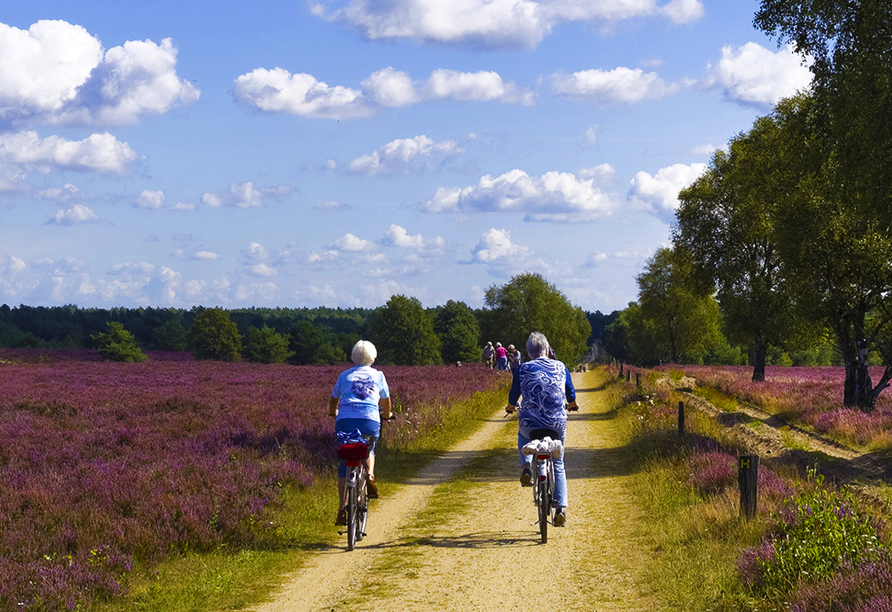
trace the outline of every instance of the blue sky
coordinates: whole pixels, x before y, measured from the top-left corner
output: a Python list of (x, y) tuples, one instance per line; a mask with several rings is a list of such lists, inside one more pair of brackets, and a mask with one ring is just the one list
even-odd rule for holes
[(484, 290), (522, 272), (538, 272), (584, 310), (610, 312), (637, 298), (636, 275), (656, 249), (668, 243), (677, 193), (701, 173), (713, 152), (811, 79), (801, 59), (751, 27), (757, 1), (679, 0), (377, 0), (216, 2), (81, 0), (33, 0), (0, 9), (0, 303), (92, 307), (303, 306), (378, 307), (395, 294), (414, 296), (429, 308), (453, 299), (482, 307)]

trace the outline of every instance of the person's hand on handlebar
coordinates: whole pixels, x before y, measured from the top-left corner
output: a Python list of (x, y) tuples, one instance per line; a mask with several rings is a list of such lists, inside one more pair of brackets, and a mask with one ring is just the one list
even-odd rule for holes
[(516, 406), (509, 404), (507, 404), (504, 409), (507, 414), (511, 414), (515, 412), (516, 408)]
[(576, 411), (580, 410), (575, 400), (569, 403), (568, 402), (567, 409), (569, 411)]

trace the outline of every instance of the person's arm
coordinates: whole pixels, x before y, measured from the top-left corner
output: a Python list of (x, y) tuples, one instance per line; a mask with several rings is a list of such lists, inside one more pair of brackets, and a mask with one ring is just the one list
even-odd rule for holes
[(521, 395), (520, 390), (520, 382), (519, 369), (515, 369), (513, 373), (512, 384), (509, 394), (508, 403), (505, 408), (506, 413), (510, 414), (514, 412), (516, 408)]
[(565, 393), (567, 401), (567, 410), (572, 411), (577, 411), (579, 408), (576, 401), (576, 394), (574, 384), (573, 386), (571, 375), (565, 365), (565, 375), (566, 379), (565, 388)]
[(334, 397), (330, 397), (329, 406), (329, 416), (333, 417), (337, 417), (338, 411), (339, 402), (339, 398)]
[(379, 399), (378, 405), (380, 413), (384, 419), (389, 419), (393, 417), (392, 408), (391, 402), (389, 397), (383, 397)]

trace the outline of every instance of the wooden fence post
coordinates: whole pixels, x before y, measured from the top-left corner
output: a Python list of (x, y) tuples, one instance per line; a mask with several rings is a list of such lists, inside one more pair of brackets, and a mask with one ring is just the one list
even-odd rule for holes
[(638, 372), (637, 371), (635, 375), (636, 379), (636, 388), (640, 388), (640, 373)]
[(631, 370), (627, 370), (626, 375), (626, 382), (630, 382), (631, 378)]
[(684, 402), (679, 400), (678, 405), (678, 428), (679, 436), (683, 436), (685, 432), (685, 425)]
[(620, 363), (619, 378), (623, 378), (624, 376), (624, 365), (621, 361)]
[(744, 455), (739, 458), (739, 470), (738, 477), (740, 492), (740, 512), (742, 518), (750, 519), (756, 517), (757, 507), (757, 492), (759, 456), (755, 455)]

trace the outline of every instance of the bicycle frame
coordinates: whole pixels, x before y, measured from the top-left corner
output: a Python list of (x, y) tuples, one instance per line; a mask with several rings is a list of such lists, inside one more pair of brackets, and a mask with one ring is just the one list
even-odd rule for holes
[(551, 453), (555, 451), (555, 444), (558, 452), (562, 452), (560, 441), (558, 433), (548, 429), (538, 429), (530, 432), (531, 440), (523, 449), (523, 453), (530, 456), (533, 470), (533, 499), (538, 511), (538, 523), (542, 543), (547, 543), (549, 523), (553, 524), (553, 501), (555, 482), (553, 461)]
[[(347, 522), (348, 550), (353, 551), (356, 543), (364, 538), (368, 515), (367, 479), (368, 474), (363, 461), (368, 455), (368, 437), (362, 437), (365, 443), (359, 447), (353, 446), (350, 456), (344, 459), (347, 467), (347, 473), (345, 481), (347, 500)], [(339, 454), (343, 454), (341, 449), (346, 448), (342, 445), (339, 449)], [(364, 446), (365, 453), (356, 451), (362, 451)], [(340, 534), (346, 533), (343, 530)]]
[(536, 453), (534, 457), (534, 467), (533, 498), (538, 510), (538, 520), (540, 535), (542, 543), (547, 543), (548, 524), (552, 522), (552, 505), (554, 489), (554, 470), (550, 454), (544, 453)]

